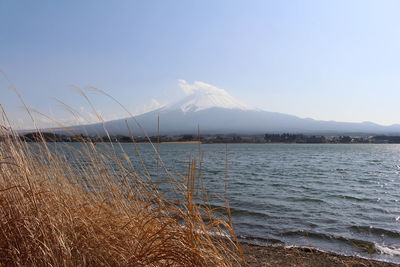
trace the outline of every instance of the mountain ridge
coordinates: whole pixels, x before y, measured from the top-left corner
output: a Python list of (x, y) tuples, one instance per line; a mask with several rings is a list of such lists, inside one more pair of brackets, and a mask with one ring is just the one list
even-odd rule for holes
[[(157, 133), (159, 116), (160, 120), (160, 134), (196, 134), (198, 126), (203, 134), (224, 134), (229, 133), (248, 134), (281, 133), (285, 132), (296, 133), (335, 135), (344, 133), (349, 134), (400, 134), (400, 125), (396, 124), (389, 126), (384, 126), (368, 121), (359, 123), (315, 120), (311, 118), (302, 118), (292, 115), (261, 110), (242, 103), (229, 95), (226, 91), (198, 81), (197, 87), (187, 84), (182, 86), (187, 94), (184, 98), (173, 103), (143, 114), (130, 118), (108, 121), (103, 124), (112, 135), (129, 135), (129, 130), (126, 126), (126, 122), (135, 135), (143, 135), (141, 128), (148, 134), (153, 135)], [(102, 122), (88, 125), (73, 127), (75, 133), (87, 133), (93, 135), (103, 135), (104, 131)], [(142, 126), (137, 126), (135, 120)]]

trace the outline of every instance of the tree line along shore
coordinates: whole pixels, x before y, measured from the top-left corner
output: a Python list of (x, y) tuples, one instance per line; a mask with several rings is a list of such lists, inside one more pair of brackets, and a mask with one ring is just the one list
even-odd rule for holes
[[(317, 135), (295, 134), (285, 133), (279, 134), (271, 133), (252, 135), (228, 134), (210, 134), (194, 135), (194, 134), (150, 136), (135, 136), (135, 137), (120, 135), (103, 136), (75, 135), (67, 135), (48, 132), (38, 133), (40, 132), (33, 132), (20, 135), (21, 139), (28, 142), (86, 142), (88, 141), (96, 143), (101, 142), (118, 142), (122, 143), (134, 141), (140, 143), (156, 142), (167, 143), (191, 143), (195, 142), (208, 143), (287, 143), (310, 144), (400, 144), (400, 136), (377, 135), (365, 136), (353, 136), (349, 135), (331, 136)], [(0, 141), (5, 138), (3, 136)]]

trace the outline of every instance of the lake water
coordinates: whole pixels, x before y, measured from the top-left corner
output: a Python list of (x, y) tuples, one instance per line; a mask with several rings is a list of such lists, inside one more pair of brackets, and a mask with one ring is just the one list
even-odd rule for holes
[[(230, 144), (227, 146), (228, 164), (228, 194), (235, 230), (241, 240), (262, 245), (279, 244), (311, 247), (347, 255), (355, 255), (400, 263), (400, 145), (349, 144)], [(225, 194), (225, 169), (226, 149), (225, 144), (205, 144), (200, 146), (203, 154), (202, 176), (206, 189), (210, 192)], [(160, 154), (167, 167), (182, 170), (183, 162), (188, 160), (190, 156), (198, 156), (198, 146), (194, 144), (160, 144)], [(150, 170), (155, 174), (155, 160), (149, 144), (139, 144), (139, 149)], [(121, 144), (125, 151), (133, 161), (138, 161), (132, 144)], [(224, 203), (213, 198), (212, 204), (218, 206)]]

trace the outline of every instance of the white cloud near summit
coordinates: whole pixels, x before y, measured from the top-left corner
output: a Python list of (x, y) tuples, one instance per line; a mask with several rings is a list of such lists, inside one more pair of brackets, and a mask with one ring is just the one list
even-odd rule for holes
[(191, 84), (184, 80), (178, 80), (179, 87), (183, 89), (184, 92), (187, 96), (183, 99), (170, 106), (171, 107), (178, 108), (185, 112), (189, 110), (193, 110), (198, 111), (214, 107), (233, 109), (254, 110), (254, 108), (240, 102), (233, 97), (225, 90), (204, 82), (196, 81), (192, 84)]
[(137, 108), (136, 109), (134, 113), (135, 115), (139, 115), (147, 112), (155, 110), (164, 106), (164, 105), (160, 103), (160, 102), (153, 98), (152, 98), (150, 103), (139, 107)]
[(196, 81), (192, 84), (190, 84), (186, 81), (182, 79), (180, 79), (179, 81), (178, 79), (178, 84), (183, 90), (185, 94), (190, 95), (188, 94), (198, 93), (209, 94), (214, 95), (229, 96), (229, 95), (225, 90), (206, 83), (204, 82)]

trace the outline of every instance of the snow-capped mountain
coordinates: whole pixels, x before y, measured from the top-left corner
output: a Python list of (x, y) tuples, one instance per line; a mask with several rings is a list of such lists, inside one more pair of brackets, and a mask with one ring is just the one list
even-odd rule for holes
[[(291, 115), (259, 110), (242, 103), (235, 99), (224, 90), (205, 83), (199, 82), (190, 85), (184, 81), (180, 81), (180, 85), (187, 95), (182, 99), (158, 109), (135, 117), (136, 121), (132, 118), (123, 119), (106, 122), (105, 126), (111, 134), (129, 135), (129, 131), (126, 125), (126, 122), (135, 135), (143, 135), (142, 128), (150, 135), (157, 133), (157, 127), (158, 115), (160, 119), (160, 128), (161, 134), (179, 134), (196, 133), (199, 125), (202, 134), (234, 133), (243, 134), (283, 133), (281, 132), (317, 134), (400, 134), (400, 125), (383, 126), (369, 122), (359, 123), (352, 123), (329, 121), (321, 121), (310, 119), (304, 119)], [(103, 135), (104, 131), (102, 123), (75, 127), (75, 132), (85, 132), (90, 134)], [(136, 120), (141, 126), (137, 126)]]
[(215, 87), (212, 87), (207, 90), (201, 90), (192, 91), (185, 97), (179, 101), (166, 106), (164, 110), (175, 110), (179, 109), (185, 113), (190, 112), (196, 112), (207, 109), (212, 108), (238, 109), (241, 110), (256, 110), (256, 109), (240, 102), (227, 93), (226, 91)]

